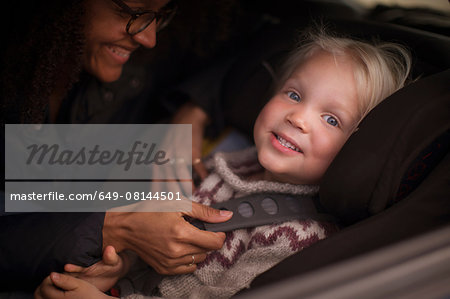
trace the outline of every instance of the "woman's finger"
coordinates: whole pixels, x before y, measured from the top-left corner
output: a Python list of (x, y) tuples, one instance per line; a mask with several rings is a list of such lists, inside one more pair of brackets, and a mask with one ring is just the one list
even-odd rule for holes
[[(189, 224), (189, 226), (185, 227), (183, 239), (182, 239), (184, 243), (189, 244), (203, 248), (207, 250), (216, 250), (221, 248), (225, 239), (225, 234), (221, 232), (214, 232), (204, 231), (197, 228)], [(189, 212), (183, 212), (183, 214), (191, 217), (197, 219), (208, 222), (215, 223), (224, 222), (230, 219), (233, 213), (231, 211), (219, 210), (194, 202), (192, 202), (192, 210)]]
[(221, 249), (225, 240), (225, 233), (221, 232), (213, 232), (205, 231), (195, 228), (197, 227), (192, 227), (192, 230), (185, 240), (185, 242), (189, 242), (191, 244), (200, 248), (204, 248), (207, 251), (216, 250)]
[(161, 266), (168, 268), (174, 268), (180, 266), (192, 264), (197, 264), (203, 262), (206, 258), (207, 255), (206, 252), (195, 252), (197, 253), (188, 254), (176, 259), (170, 259), (170, 265), (165, 264), (165, 265), (161, 264)]
[(201, 253), (188, 254), (179, 259), (179, 261), (177, 261), (177, 266), (188, 265), (193, 264), (197, 264), (203, 262), (206, 258), (207, 254), (204, 252), (199, 252)]
[(180, 259), (179, 260), (175, 266), (171, 267), (162, 267), (158, 269), (155, 269), (158, 273), (166, 275), (174, 275), (190, 273), (194, 272), (197, 268), (197, 264), (201, 263), (202, 262), (206, 259), (206, 253), (198, 253), (196, 254), (190, 254), (185, 256)]
[(197, 269), (197, 264), (185, 264), (187, 265), (183, 265), (177, 266), (173, 268), (167, 269), (165, 268), (161, 270), (155, 269), (159, 274), (166, 275), (178, 275), (192, 273)]
[[(180, 238), (180, 242), (183, 242), (183, 252), (205, 252), (213, 250), (217, 250), (221, 248), (225, 239), (225, 233), (221, 232), (214, 232), (204, 231), (197, 228), (188, 223), (186, 224), (190, 226), (185, 229), (184, 236)], [(198, 249), (196, 250), (190, 250), (192, 249)]]

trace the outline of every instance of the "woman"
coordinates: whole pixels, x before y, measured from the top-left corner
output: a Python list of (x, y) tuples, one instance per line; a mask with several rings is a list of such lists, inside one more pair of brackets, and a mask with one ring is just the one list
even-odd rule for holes
[[(156, 44), (157, 32), (167, 25), (176, 11), (174, 4), (166, 0), (125, 1), (117, 0), (87, 0), (83, 1), (41, 1), (7, 10), (21, 14), (11, 13), (12, 19), (8, 21), (7, 47), (3, 56), (2, 88), (4, 123), (125, 123), (148, 122), (144, 115), (149, 115), (146, 89), (147, 79), (157, 77), (154, 72), (165, 68), (156, 62), (152, 63), (154, 70), (146, 69), (137, 80), (134, 65), (127, 74), (124, 69), (132, 54), (140, 48), (153, 48)], [(112, 244), (118, 252), (131, 248), (148, 264), (161, 274), (176, 274), (193, 272), (197, 267), (192, 261), (194, 254), (196, 263), (203, 261), (207, 251), (220, 248), (225, 237), (223, 233), (203, 232), (188, 224), (182, 216), (188, 216), (211, 222), (221, 222), (229, 219), (231, 214), (215, 210), (195, 203), (190, 213), (128, 213), (28, 214), (10, 215), (2, 212), (0, 240), (3, 245), (0, 266), (5, 288), (32, 288), (51, 271), (61, 271), (64, 264), (70, 262), (88, 266), (101, 257), (102, 249)], [(105, 88), (122, 90), (128, 87), (131, 91), (113, 94), (113, 104), (106, 95), (102, 104), (96, 101), (96, 95)], [(194, 114), (202, 117), (194, 117), (202, 126), (206, 120), (206, 114), (195, 106), (187, 105), (184, 111), (190, 119)], [(81, 248), (72, 252), (61, 252), (61, 247), (66, 248), (76, 243)], [(185, 122), (185, 118), (178, 116), (178, 121)], [(194, 5), (191, 11), (200, 11)], [(41, 247), (49, 249), (44, 254)]]

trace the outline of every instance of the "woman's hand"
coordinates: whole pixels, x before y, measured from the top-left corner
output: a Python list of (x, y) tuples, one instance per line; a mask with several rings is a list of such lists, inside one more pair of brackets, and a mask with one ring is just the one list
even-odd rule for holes
[(207, 170), (201, 160), (202, 154), (202, 146), (204, 135), (205, 128), (209, 121), (209, 117), (203, 109), (191, 103), (186, 103), (176, 112), (172, 120), (172, 123), (177, 124), (192, 124), (192, 157), (193, 169), (199, 176), (202, 181), (208, 174)]
[(142, 212), (133, 213), (125, 212), (106, 212), (103, 230), (103, 246), (111, 245), (116, 248), (118, 252), (128, 249), (137, 253), (143, 261), (150, 265), (159, 273), (164, 275), (190, 273), (196, 270), (196, 264), (204, 260), (208, 251), (220, 249), (225, 239), (225, 234), (199, 230), (186, 221), (183, 216), (187, 216), (211, 223), (225, 222), (231, 218), (232, 213), (228, 211), (221, 211), (196, 203), (192, 203), (192, 212), (154, 212), (150, 213)]

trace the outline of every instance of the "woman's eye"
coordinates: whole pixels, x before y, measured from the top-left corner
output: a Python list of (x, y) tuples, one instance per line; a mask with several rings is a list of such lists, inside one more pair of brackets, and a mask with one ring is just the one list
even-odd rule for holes
[(323, 117), (325, 121), (329, 124), (333, 126), (336, 126), (336, 128), (339, 124), (336, 118), (332, 116), (328, 115), (324, 115)]
[(288, 97), (293, 100), (299, 102), (301, 100), (300, 96), (296, 93), (292, 91), (288, 91), (290, 92), (287, 92)]

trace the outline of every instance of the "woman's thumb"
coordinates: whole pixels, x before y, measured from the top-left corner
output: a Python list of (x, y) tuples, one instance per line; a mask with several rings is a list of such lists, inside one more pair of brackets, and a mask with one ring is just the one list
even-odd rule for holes
[(232, 217), (233, 213), (233, 212), (225, 210), (218, 210), (198, 203), (192, 202), (192, 210), (191, 212), (187, 212), (186, 214), (193, 218), (194, 218), (211, 223), (217, 223), (224, 222), (228, 220)]
[(106, 247), (103, 253), (103, 257), (102, 259), (105, 264), (108, 265), (114, 266), (115, 265), (119, 262), (119, 257), (114, 247), (110, 245)]

